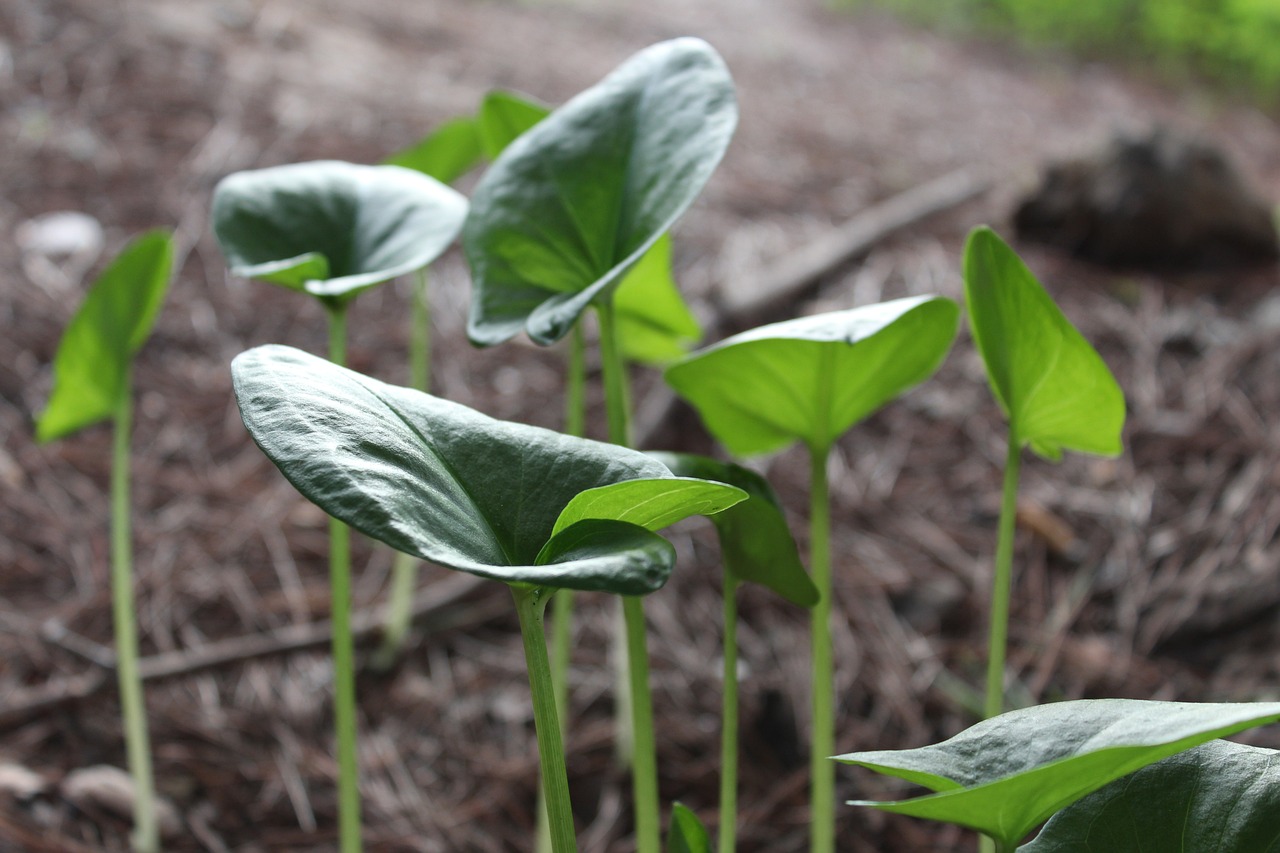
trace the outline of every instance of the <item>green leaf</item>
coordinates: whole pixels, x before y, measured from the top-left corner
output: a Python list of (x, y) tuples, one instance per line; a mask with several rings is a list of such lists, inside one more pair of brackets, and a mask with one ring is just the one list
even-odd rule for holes
[(148, 338), (165, 297), (171, 275), (174, 249), (169, 232), (154, 230), (142, 234), (129, 243), (94, 282), (76, 314), (66, 328), (54, 360), (54, 387), (47, 407), (38, 418), (36, 433), (40, 443), (55, 440), (113, 416), (125, 391), (132, 358)]
[(694, 812), (677, 801), (673, 806), (665, 853), (711, 853), (712, 848), (708, 832)]
[(672, 276), (671, 239), (669, 234), (663, 234), (624, 277), (615, 294), (615, 305), (619, 343), (623, 356), (629, 361), (646, 364), (662, 364), (683, 357), (701, 338), (701, 328), (680, 293)]
[(459, 117), (442, 124), (431, 133), (413, 145), (389, 156), (384, 164), (398, 166), (420, 172), (442, 183), (449, 184), (480, 164), (484, 154), (478, 122), (470, 117)]
[(551, 113), (550, 107), (515, 93), (502, 90), (495, 90), (488, 93), (482, 101), (476, 122), (484, 156), (491, 160), (497, 159), (510, 143), (544, 119)]
[(772, 324), (739, 334), (694, 354), (668, 368), (665, 377), (673, 389), (697, 408), (708, 430), (736, 456), (750, 456), (778, 450), (797, 440), (824, 449), (860, 419), (931, 375), (943, 359), (955, 335), (959, 307), (949, 299), (927, 296), (908, 298)]
[(239, 355), (232, 364), (234, 387), (245, 423), (256, 442), (301, 493), (336, 518), (394, 549), (480, 576), (508, 582), (638, 594), (660, 587), (671, 566), (646, 537), (619, 559), (594, 556), (563, 563), (572, 550), (562, 542), (544, 554), (558, 515), (578, 492), (630, 479), (670, 477), (666, 467), (638, 452), (524, 425), (494, 420), (465, 407), (414, 390), (388, 385), (288, 347), (266, 346)]
[(585, 519), (614, 519), (624, 521), (652, 530), (659, 530), (693, 515), (712, 516), (747, 498), (745, 491), (730, 485), (700, 479), (672, 478), (669, 474), (663, 479), (629, 480), (584, 491), (575, 496), (561, 512), (554, 529), (555, 534)]
[(691, 477), (728, 483), (745, 491), (749, 498), (711, 517), (717, 528), (725, 569), (737, 580), (762, 584), (796, 605), (811, 607), (818, 602), (819, 594), (805, 569), (775, 493), (764, 477), (744, 467), (694, 454), (651, 452), (651, 456), (662, 462), (678, 477)]
[(637, 54), (594, 87), (578, 95), (512, 143), (485, 174), (476, 188), (462, 238), (475, 283), (467, 333), (477, 345), (498, 344), (525, 328), (533, 340), (548, 345), (564, 335), (591, 301), (607, 296), (629, 269), (690, 205), (722, 157), (737, 120), (732, 82), (721, 58), (703, 41), (685, 38), (658, 44)]
[(1212, 851), (1216, 853), (1275, 853), (1280, 850), (1280, 752), (1219, 740), (1215, 740), (1148, 766), (1085, 797), (1053, 816), (1033, 842), (1018, 849), (1024, 853), (1108, 853), (1132, 850), (1171, 851)]
[(443, 252), (458, 234), (468, 208), (464, 196), (424, 174), (396, 166), (367, 166), (335, 161), (317, 161), (235, 173), (223, 179), (214, 190), (213, 228), (233, 274), (269, 281), (328, 300), (347, 300), (370, 287), (426, 266)]
[(661, 587), (666, 582), (677, 558), (673, 546), (664, 538), (642, 527), (613, 519), (586, 519), (554, 534), (539, 554), (535, 562), (544, 571), (557, 572), (552, 579), (543, 578), (538, 584), (560, 588), (599, 588), (595, 579), (602, 574), (609, 578), (608, 591), (626, 594), (644, 594)]
[(970, 233), (964, 255), (965, 294), (974, 339), (986, 366), (989, 383), (1010, 424), (1015, 439), (1046, 459), (1058, 461), (1064, 449), (1106, 456), (1120, 455), (1125, 408), (1122, 392), (1102, 359), (1065, 317), (1019, 257), (989, 228), (981, 227)]
[(1062, 702), (1014, 711), (981, 722), (945, 742), (917, 749), (852, 753), (835, 759), (910, 781), (940, 793), (894, 802), (857, 802), (852, 804), (971, 827), (1009, 845), (1018, 843), (1041, 822), (1092, 791), (1145, 766), (1205, 742), (1263, 724), (1280, 721), (1280, 703), (1201, 704), (1111, 699)]

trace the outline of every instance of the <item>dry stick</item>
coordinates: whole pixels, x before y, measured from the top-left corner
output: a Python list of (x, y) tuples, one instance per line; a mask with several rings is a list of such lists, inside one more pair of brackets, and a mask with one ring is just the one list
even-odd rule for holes
[[(272, 631), (232, 638), (193, 649), (170, 652), (140, 659), (138, 669), (142, 681), (171, 678), (221, 666), (273, 655), (302, 651), (325, 646), (331, 641), (331, 625), (329, 620), (286, 627)], [(19, 726), (44, 713), (89, 698), (108, 686), (110, 673), (114, 668), (114, 656), (108, 650), (90, 657), (83, 652), (93, 642), (82, 638), (74, 644), (78, 655), (103, 666), (103, 670), (48, 683), (24, 701), (8, 703), (0, 713), (0, 731)], [(456, 602), (481, 586), (484, 579), (460, 574), (433, 585), (415, 599), (413, 609), (414, 620), (451, 609)], [(442, 618), (433, 628), (441, 630), (510, 612), (510, 606), (501, 596), (464, 615)], [(381, 633), (384, 614), (379, 606), (355, 612), (351, 621), (353, 637), (367, 640)], [(68, 649), (66, 629), (43, 629), (42, 634), (59, 630), (57, 645)]]
[[(984, 194), (992, 185), (988, 179), (969, 169), (960, 169), (874, 204), (832, 231), (786, 255), (755, 279), (741, 286), (720, 294), (714, 317), (703, 330), (705, 339), (717, 339), (727, 330), (748, 324), (760, 317), (777, 313), (815, 288), (823, 277), (866, 252), (898, 231)], [(676, 401), (675, 395), (664, 385), (650, 394), (637, 412), (634, 425), (635, 447), (645, 447), (668, 419)]]

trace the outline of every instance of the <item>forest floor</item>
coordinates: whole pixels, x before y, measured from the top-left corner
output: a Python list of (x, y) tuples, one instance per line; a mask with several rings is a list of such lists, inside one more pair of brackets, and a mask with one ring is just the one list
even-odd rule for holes
[[(889, 238), (772, 319), (924, 292), (960, 296), (959, 255), (966, 231), (983, 222), (1005, 232), (1012, 205), (1048, 159), (1087, 148), (1116, 128), (1166, 123), (1200, 133), (1229, 150), (1260, 196), (1280, 200), (1280, 122), (1220, 92), (1168, 88), (1135, 72), (978, 42), (954, 42), (877, 16), (838, 14), (819, 3), (761, 0), (556, 2), (340, 0), (7, 0), (0, 12), (0, 506), (0, 851), (126, 850), (128, 822), (91, 802), (70, 803), (62, 783), (73, 769), (125, 761), (113, 684), (107, 553), (109, 430), (101, 427), (45, 447), (34, 443), (31, 421), (47, 399), (57, 338), (78, 303), (92, 256), (56, 265), (20, 247), (20, 225), (47, 211), (80, 210), (103, 223), (110, 252), (144, 227), (176, 227), (183, 261), (153, 339), (140, 355), (133, 469), (138, 602), (144, 654), (183, 663), (220, 642), (323, 621), (328, 611), (325, 523), (248, 440), (231, 394), (228, 363), (242, 349), (273, 341), (322, 352), (325, 320), (317, 307), (279, 288), (229, 278), (208, 229), (209, 192), (221, 176), (242, 169), (324, 157), (374, 163), (503, 86), (559, 104), (644, 46), (672, 36), (701, 35), (724, 55), (739, 88), (741, 125), (723, 165), (675, 233), (677, 276), (701, 316), (712, 319), (726, 289), (889, 196), (964, 167), (992, 181), (989, 193)], [(1130, 402), (1124, 457), (1026, 463), (1010, 662), (1021, 701), (1098, 696), (1200, 700), (1280, 699), (1280, 274), (1275, 267), (1227, 276), (1106, 272), (1029, 245), (1018, 248), (1115, 372)], [(839, 750), (918, 746), (950, 735), (974, 721), (965, 700), (980, 682), (1004, 433), (971, 342), (963, 333), (939, 376), (850, 432), (832, 456)], [(399, 667), (359, 678), (366, 847), (372, 851), (529, 851), (537, 774), (530, 708), (514, 614), (506, 591), (423, 570), (425, 614)], [(167, 851), (322, 851), (336, 849), (328, 657), (323, 644), (152, 679), (146, 688), (158, 783), (181, 821)], [(742, 594), (743, 722), (740, 850), (788, 853), (806, 848), (807, 614), (749, 588)], [(703, 524), (675, 530), (682, 567), (648, 603), (663, 801), (681, 800), (714, 824), (718, 760), (720, 589), (714, 540)], [(495, 416), (558, 427), (563, 352), (517, 343), (479, 352), (464, 341), (468, 275), (456, 249), (433, 268), (436, 392)], [(631, 850), (628, 780), (613, 768), (607, 602), (584, 595), (575, 634), (568, 766), (585, 851)], [(351, 366), (388, 380), (406, 381), (406, 291), (397, 284), (361, 296), (352, 312)], [(951, 851), (969, 846), (961, 832), (841, 806), (838, 835), (842, 851)], [(797, 450), (763, 460), (803, 544), (806, 465)], [(359, 543), (355, 606), (376, 610), (386, 589), (390, 554)], [(694, 416), (679, 410), (654, 439), (670, 449), (711, 450)], [(867, 774), (840, 769), (839, 800), (884, 792)], [(637, 375), (639, 412), (657, 382)], [(1253, 741), (1280, 747), (1274, 727)]]

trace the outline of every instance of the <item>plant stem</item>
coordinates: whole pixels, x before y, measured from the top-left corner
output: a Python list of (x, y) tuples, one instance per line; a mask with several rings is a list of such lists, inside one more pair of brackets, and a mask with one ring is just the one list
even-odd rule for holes
[(631, 447), (628, 383), (625, 364), (617, 341), (612, 297), (597, 306), (607, 417), (609, 442), (626, 447)]
[(531, 690), (541, 770), (542, 788), (545, 793), (552, 853), (571, 853), (577, 850), (563, 746), (552, 684), (543, 623), (543, 612), (547, 598), (546, 589), (531, 589), (512, 586), (519, 620)]
[[(358, 853), (362, 848), (358, 756), (356, 742), (356, 715), (354, 661), (354, 646), (351, 627), (350, 533), (345, 524), (331, 517), (329, 521), (332, 642), (335, 689), (335, 725), (339, 770), (339, 837), (341, 853)], [(331, 361), (339, 365), (344, 364), (346, 355), (346, 319), (345, 306), (340, 303), (329, 305), (329, 349)]]
[(726, 568), (723, 573), (723, 609), (724, 617), (721, 760), (721, 777), (719, 810), (720, 816), (718, 844), (718, 853), (734, 853), (736, 840), (736, 815), (738, 748), (738, 687), (736, 634), (737, 628), (736, 591), (738, 583)]
[(830, 626), (833, 593), (829, 552), (829, 497), (826, 471), (829, 447), (811, 447), (810, 524), (810, 565), (813, 581), (821, 595), (811, 614), (812, 702), (810, 849), (812, 853), (833, 853), (835, 837), (834, 786), (835, 766), (830, 757), (835, 753), (832, 643)]
[(427, 270), (423, 268), (415, 272), (411, 306), (410, 369), (410, 387), (426, 392), (430, 391), (431, 364), (430, 337), (431, 312), (429, 298)]
[(132, 416), (132, 390), (131, 373), (127, 371), (114, 417), (113, 456), (111, 475), (111, 530), (113, 619), (117, 659), (117, 670), (128, 766), (134, 785), (134, 831), (132, 842), (136, 853), (158, 853), (159, 835), (155, 811), (154, 785), (145, 704), (138, 668), (138, 639), (133, 597), (131, 519), (130, 502), (130, 443)]
[(1020, 468), (1020, 446), (1011, 430), (1009, 439), (1005, 470), (992, 591), (987, 678), (984, 710), (986, 719), (998, 715), (1004, 711), (1004, 682), (1012, 571), (1012, 553), (1015, 527), (1017, 493)]

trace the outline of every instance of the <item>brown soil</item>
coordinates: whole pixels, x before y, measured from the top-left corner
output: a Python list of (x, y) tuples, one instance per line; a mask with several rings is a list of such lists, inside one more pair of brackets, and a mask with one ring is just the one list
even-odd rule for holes
[[(207, 227), (208, 194), (217, 178), (237, 169), (324, 157), (374, 162), (501, 85), (559, 103), (649, 42), (699, 34), (723, 52), (739, 86), (743, 120), (728, 158), (676, 236), (680, 280), (702, 312), (713, 311), (715, 291), (885, 197), (963, 165), (991, 173), (996, 188), (982, 199), (886, 242), (793, 313), (930, 291), (959, 296), (958, 248), (972, 224), (1005, 222), (1010, 203), (1046, 157), (1078, 149), (1115, 126), (1164, 121), (1197, 130), (1228, 147), (1263, 196), (1280, 199), (1280, 125), (1267, 113), (1195, 92), (1176, 93), (1105, 67), (1035, 58), (985, 44), (958, 44), (876, 17), (835, 14), (815, 2), (582, 2), (253, 0), (11, 0), (0, 9), (1, 233), (49, 210), (83, 210), (105, 224), (110, 252), (144, 226), (176, 227), (185, 260), (157, 329), (138, 364), (134, 475), (137, 589), (144, 654), (192, 653), (221, 640), (324, 619), (327, 606), (324, 519), (291, 489), (247, 438), (230, 393), (228, 362), (239, 350), (269, 341), (322, 350), (323, 316), (293, 293), (228, 278)], [(1068, 314), (1095, 341), (1127, 391), (1131, 412), (1124, 458), (1026, 464), (1011, 660), (1024, 701), (1089, 695), (1219, 701), (1277, 698), (1280, 585), (1280, 292), (1275, 268), (1227, 277), (1111, 275), (1021, 246)], [(0, 240), (0, 723), (0, 762), (34, 770), (43, 791), (18, 795), (0, 772), (0, 850), (126, 850), (127, 821), (67, 802), (58, 785), (73, 768), (124, 762), (117, 702), (100, 660), (111, 644), (107, 563), (109, 432), (101, 427), (43, 448), (32, 441), (31, 418), (48, 396), (51, 356), (84, 284), (79, 269), (46, 269)], [(971, 344), (963, 336), (939, 377), (851, 432), (833, 456), (840, 750), (921, 745), (967, 726), (966, 692), (979, 682), (1003, 432)], [(361, 747), (367, 849), (378, 851), (530, 850), (536, 769), (531, 714), (515, 623), (501, 588), (481, 588), (421, 622), (411, 651), (393, 673), (360, 677)], [(147, 685), (157, 779), (184, 822), (166, 850), (335, 850), (328, 656), (320, 648), (220, 665)], [(649, 604), (662, 792), (714, 820), (718, 755), (719, 597), (714, 540), (701, 525), (675, 531), (683, 567)], [(806, 615), (749, 589), (742, 596), (744, 683), (741, 850), (795, 851), (805, 848)], [(557, 426), (562, 353), (519, 344), (478, 352), (465, 344), (466, 268), (454, 252), (434, 272), (437, 392), (497, 416)], [(584, 850), (631, 850), (628, 783), (612, 769), (607, 602), (585, 597), (576, 631), (569, 765)], [(351, 365), (386, 379), (405, 380), (404, 291), (389, 286), (360, 297), (352, 318)], [(842, 806), (839, 847), (849, 851), (955, 850), (963, 834)], [(763, 463), (802, 532), (806, 462), (792, 450)], [(386, 550), (359, 546), (356, 606), (379, 604), (390, 564)], [(708, 449), (695, 419), (683, 412), (665, 433), (668, 445)], [(881, 792), (876, 781), (848, 768), (839, 771), (840, 800)], [(1040, 534), (1045, 518), (1065, 524), (1074, 541), (1064, 552)], [(77, 702), (51, 694), (103, 682)], [(424, 593), (448, 577), (424, 571)], [(1253, 740), (1280, 747), (1274, 727)]]

